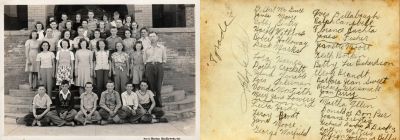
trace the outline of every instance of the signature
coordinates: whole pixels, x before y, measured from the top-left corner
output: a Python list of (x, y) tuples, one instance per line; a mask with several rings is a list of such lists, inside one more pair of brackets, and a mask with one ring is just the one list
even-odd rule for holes
[(247, 95), (250, 91), (250, 81), (251, 73), (250, 73), (248, 68), (250, 60), (249, 59), (249, 43), (250, 41), (248, 33), (241, 26), (240, 28), (244, 33), (242, 34), (246, 36), (244, 36), (238, 37), (240, 36), (236, 36), (235, 41), (240, 41), (236, 43), (232, 43), (232, 48), (231, 46), (233, 56), (236, 61), (241, 67), (241, 68), (237, 73), (237, 77), (240, 83), (242, 89), (241, 100), (241, 108), (242, 112), (247, 112), (248, 103), (247, 102)]
[[(232, 23), (236, 17), (237, 16), (233, 16), (233, 14), (232, 9), (228, 6), (226, 6), (228, 11), (227, 12), (226, 14), (228, 19), (223, 21), (223, 23), (219, 23), (218, 25), (220, 34), (219, 33), (219, 37), (217, 41), (214, 45), (213, 50), (214, 48), (214, 52), (210, 52), (209, 56), (209, 60), (210, 62), (219, 63), (217, 62), (222, 61), (222, 59), (219, 52), (218, 51), (222, 45), (222, 43), (224, 40), (225, 33), (228, 31), (228, 28)], [(209, 65), (209, 63), (206, 64)]]

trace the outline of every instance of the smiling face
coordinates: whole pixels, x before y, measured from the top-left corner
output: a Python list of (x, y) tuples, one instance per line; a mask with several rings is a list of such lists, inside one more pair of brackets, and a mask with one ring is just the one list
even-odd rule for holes
[(62, 89), (65, 94), (67, 92), (69, 88), (69, 84), (64, 84), (62, 85), (61, 86), (61, 91)]
[(57, 23), (56, 22), (52, 22), (51, 21), (50, 26), (53, 30), (57, 29)]
[(142, 44), (140, 43), (136, 43), (135, 47), (136, 49), (136, 51), (140, 51), (142, 48)]
[(130, 38), (131, 36), (131, 34), (129, 30), (125, 30), (125, 36), (126, 38)]
[(119, 43), (116, 43), (116, 48), (118, 52), (121, 52), (123, 49), (123, 44), (121, 42), (117, 42)]
[(106, 46), (104, 41), (99, 41), (99, 46), (100, 50), (104, 51), (103, 50), (105, 49), (105, 45)]
[(151, 33), (150, 35), (149, 33), (149, 38), (152, 43), (153, 43), (157, 42), (158, 38), (156, 34), (157, 33)]
[(47, 52), (49, 48), (50, 47), (48, 43), (43, 43), (42, 46), (41, 46), (44, 52)]
[(133, 88), (133, 85), (130, 83), (126, 85), (126, 90), (129, 92), (131, 92)]
[(100, 38), (100, 32), (99, 31), (95, 31), (94, 34), (95, 39), (96, 38)]
[(91, 93), (93, 88), (93, 85), (91, 84), (86, 84), (85, 86), (85, 90), (87, 93)]
[(68, 42), (64, 40), (61, 42), (61, 47), (64, 49), (68, 49)]
[(107, 83), (106, 88), (108, 89), (106, 90), (110, 92), (113, 91), (114, 87), (114, 83)]
[(69, 39), (70, 37), (70, 33), (71, 32), (67, 31), (65, 32), (64, 33), (64, 39)]
[(143, 90), (147, 90), (148, 86), (147, 83), (143, 82), (141, 82), (140, 85), (140, 89)]
[(47, 36), (52, 37), (52, 33), (53, 33), (51, 28), (47, 28), (49, 29), (46, 29), (46, 34)]
[(82, 21), (82, 27), (85, 28), (87, 27), (88, 23), (87, 21)]

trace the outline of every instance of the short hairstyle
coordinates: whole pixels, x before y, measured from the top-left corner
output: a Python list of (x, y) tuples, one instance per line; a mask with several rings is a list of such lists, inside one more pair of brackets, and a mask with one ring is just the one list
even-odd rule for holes
[(106, 84), (110, 83), (114, 84), (114, 81), (110, 80), (108, 80)]
[[(81, 20), (81, 23), (83, 23), (85, 20), (88, 24), (88, 22), (85, 18), (84, 20)], [(82, 25), (82, 24), (81, 24), (81, 25)]]
[(118, 41), (116, 42), (115, 43), (115, 50), (117, 48), (117, 44), (120, 43), (122, 46), (122, 51), (126, 50), (125, 49), (125, 46), (123, 42), (119, 41)]
[(39, 89), (40, 87), (44, 87), (42, 88), (46, 89), (45, 85), (41, 84), (39, 85), (37, 85), (37, 89)]
[(80, 48), (78, 49), (82, 49), (81, 44), (82, 42), (86, 42), (86, 49), (90, 48), (89, 47), (89, 44), (87, 40), (83, 38), (82, 37), (79, 41), (78, 47)]
[(151, 31), (150, 30), (149, 35), (152, 34), (158, 35), (157, 32), (153, 31)]
[(30, 32), (29, 39), (34, 39), (32, 38), (32, 34), (34, 31), (37, 35), (35, 39), (38, 39), (39, 38), (38, 31), (37, 30), (33, 30)]
[(142, 84), (140, 83), (147, 83), (145, 84), (149, 85), (148, 82), (149, 81), (143, 80), (138, 83)]
[(71, 23), (71, 29), (73, 25), (72, 23), (74, 23), (70, 20), (67, 20), (64, 25), (66, 29), (66, 24), (69, 23)]
[(71, 46), (71, 45), (69, 41), (69, 40), (63, 38), (60, 45), (61, 45), (61, 48), (63, 48), (62, 43), (63, 41), (67, 42), (68, 46), (68, 50)]
[(71, 39), (72, 37), (71, 31), (69, 30), (64, 30), (63, 32), (62, 30), (61, 37), (63, 39), (64, 39), (65, 33), (68, 32), (70, 33), (70, 37), (67, 39)]
[(64, 15), (69, 16), (65, 13), (62, 13), (61, 16)]
[(139, 44), (141, 44), (141, 50), (143, 50), (143, 45), (141, 41), (136, 41), (134, 46), (133, 49), (134, 51), (138, 51), (136, 49), (136, 45)]
[(86, 88), (86, 85), (90, 84), (93, 85), (93, 83), (91, 82), (86, 82), (85, 85)]
[(67, 80), (62, 80), (61, 85), (69, 85), (69, 81)]
[[(37, 21), (34, 25), (34, 27), (37, 31), (37, 26), (39, 23), (42, 27), (42, 30), (45, 28), (43, 23), (39, 21)], [(52, 22), (51, 20), (50, 23)]]
[(108, 50), (108, 46), (107, 41), (103, 40), (105, 39), (101, 39), (97, 41), (96, 44), (96, 49), (99, 50), (100, 50), (99, 43), (102, 42), (106, 45), (105, 46), (104, 50)]
[(92, 10), (88, 10), (88, 13), (92, 12), (94, 15), (94, 11)]
[(43, 46), (44, 43), (47, 43), (48, 45), (47, 52), (50, 48), (50, 43), (47, 41), (42, 41), (40, 44), (40, 45), (39, 49), (41, 53), (43, 50), (42, 46)]
[(133, 84), (132, 80), (129, 80), (129, 81), (125, 83), (125, 85), (132, 84), (133, 86)]
[(118, 11), (116, 11), (112, 14), (115, 15), (120, 15)]
[(130, 30), (125, 30), (124, 33), (124, 34), (128, 31), (131, 35), (132, 33), (132, 31)]
[(117, 27), (113, 26), (109, 29), (111, 30), (112, 29), (116, 29), (117, 31)]
[[(136, 30), (139, 26), (137, 22), (136, 21), (132, 21), (131, 24), (132, 27), (133, 23), (136, 23), (136, 28), (135, 26)], [(131, 26), (132, 30), (134, 29), (132, 28)]]

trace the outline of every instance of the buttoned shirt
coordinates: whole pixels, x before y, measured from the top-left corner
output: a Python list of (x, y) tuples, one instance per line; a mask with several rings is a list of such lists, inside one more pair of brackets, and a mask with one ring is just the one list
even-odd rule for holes
[(81, 99), (83, 103), (83, 107), (85, 110), (90, 111), (94, 108), (94, 103), (96, 103), (98, 99), (98, 96), (94, 93), (93, 92), (89, 93), (85, 92), (80, 96), (80, 100)]
[(144, 50), (143, 59), (145, 64), (146, 63), (156, 62), (165, 63), (166, 61), (166, 50), (164, 46), (159, 44), (155, 45), (157, 46), (151, 46)]
[(116, 50), (115, 45), (116, 42), (122, 42), (123, 40), (119, 37), (117, 36), (113, 37), (111, 36), (106, 39), (106, 40), (109, 47), (109, 50)]
[(121, 96), (122, 102), (124, 107), (125, 106), (133, 106), (132, 110), (133, 109), (136, 110), (138, 106), (138, 97), (136, 93), (132, 91), (131, 92), (129, 95), (127, 91), (126, 91), (122, 93)]
[(116, 108), (120, 108), (121, 106), (121, 101), (119, 93), (113, 90), (111, 93), (107, 91), (104, 91), (101, 95), (100, 104), (99, 102), (100, 107), (106, 108), (110, 108), (109, 109), (114, 111)]
[(34, 97), (33, 101), (33, 105), (35, 105), (37, 109), (38, 108), (47, 108), (48, 105), (49, 107), (52, 103), (51, 99), (50, 98), (47, 94), (45, 94), (42, 96), (41, 96), (38, 94), (37, 93)]
[(110, 65), (109, 62), (110, 58), (109, 51), (96, 51), (95, 54), (94, 60), (96, 65), (95, 66), (95, 70), (109, 70)]

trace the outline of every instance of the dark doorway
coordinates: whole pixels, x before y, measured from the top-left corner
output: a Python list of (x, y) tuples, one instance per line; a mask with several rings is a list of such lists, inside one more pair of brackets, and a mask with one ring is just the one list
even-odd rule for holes
[[(102, 19), (102, 15), (105, 14), (107, 15), (109, 20), (111, 20), (114, 12), (117, 11), (120, 13), (120, 17), (121, 19), (127, 15), (128, 13), (128, 10), (126, 5), (56, 5), (54, 9), (54, 15), (57, 21), (61, 21), (61, 15), (62, 13), (66, 13), (68, 15), (68, 19), (73, 20), (75, 19), (75, 14), (80, 13), (82, 17), (82, 19), (86, 19), (88, 10), (90, 10), (94, 11), (95, 17), (95, 18), (100, 19)], [(134, 13), (130, 13), (128, 14), (133, 14)]]
[(5, 5), (4, 8), (5, 9), (4, 14), (4, 30), (14, 30), (27, 29), (28, 27), (28, 18), (27, 5)]
[(165, 5), (154, 5), (152, 6), (153, 20), (153, 27), (159, 28), (172, 27), (185, 27), (186, 25), (185, 9), (185, 5), (176, 5), (169, 4)]

